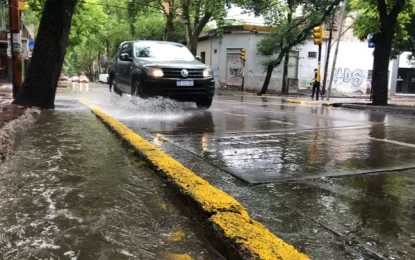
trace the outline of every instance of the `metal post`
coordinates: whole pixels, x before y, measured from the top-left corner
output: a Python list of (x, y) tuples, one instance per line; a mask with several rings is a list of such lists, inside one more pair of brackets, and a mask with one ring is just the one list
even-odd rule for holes
[(11, 46), (12, 66), (12, 70), (13, 98), (16, 98), (18, 93), (20, 90), (22, 83), (22, 69), (21, 52), (20, 29), (19, 1), (20, 0), (9, 0), (9, 14), (10, 22), (9, 26), (10, 30), (10, 42)]
[[(318, 46), (318, 63), (317, 74), (317, 78), (316, 80), (319, 85), (318, 90), (317, 88), (317, 93), (316, 100), (318, 100), (321, 92), (321, 56), (322, 48), (322, 44), (321, 42)], [(322, 95), (321, 98), (323, 98)]]
[(329, 62), (331, 48), (333, 33), (333, 29), (335, 18), (335, 11), (332, 16), (331, 23), (327, 45), (326, 55), (325, 59), (324, 74), (323, 82), (322, 86), (322, 90), (323, 94), (326, 94), (326, 87)]
[(329, 83), (327, 99), (328, 101), (330, 98), (334, 74), (337, 58), (339, 45), (343, 27), (345, 14), (346, 14), (346, 10), (349, 2), (349, 0), (344, 0), (342, 11), (340, 24), (338, 32), (338, 37), (337, 39), (335, 52), (332, 66), (331, 70), (331, 74)]
[(245, 68), (246, 70), (245, 66), (246, 62), (247, 61), (243, 60), (242, 76), (242, 92), (244, 92), (245, 75)]

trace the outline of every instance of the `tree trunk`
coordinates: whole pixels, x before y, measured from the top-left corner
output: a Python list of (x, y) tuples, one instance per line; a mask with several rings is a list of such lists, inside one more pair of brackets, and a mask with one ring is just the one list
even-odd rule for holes
[(373, 96), (373, 105), (386, 106), (388, 102), (388, 75), (389, 61), (391, 50), (392, 40), (393, 34), (383, 32), (376, 34), (374, 39), (375, 43), (374, 57), (373, 68), (372, 80)]
[(44, 109), (53, 109), (57, 85), (64, 59), (73, 15), (77, 0), (47, 0), (44, 6), (43, 12), (36, 40), (36, 44), (32, 56), (32, 61), (29, 67), (26, 79), (22, 86), (22, 89), (14, 103), (24, 106), (35, 106)]
[(186, 33), (186, 37), (187, 47), (190, 49), (188, 50), (192, 49), (190, 48), (192, 32), (191, 24), (190, 19), (190, 11), (189, 13), (190, 4), (189, 0), (183, 0), (182, 3), (182, 15), (185, 26)]
[[(288, 70), (289, 61), (290, 49), (288, 49), (286, 55), (285, 53), (285, 57), (283, 69), (283, 76), (282, 89), (281, 91), (282, 95), (288, 94)], [(287, 20), (288, 24), (290, 24), (292, 20), (292, 15), (294, 6), (294, 2), (293, 0), (289, 0), (287, 1), (289, 10), (287, 16)]]
[(173, 40), (174, 26), (174, 13), (170, 10), (168, 14), (166, 16), (166, 23), (164, 33), (164, 40), (167, 41), (171, 41)]
[(267, 89), (271, 79), (272, 73), (274, 69), (274, 65), (273, 64), (269, 64), (267, 67), (267, 71), (266, 76), (264, 81), (263, 86), (260, 92), (258, 92), (258, 96), (260, 96), (266, 93)]
[(288, 74), (289, 56), (289, 51), (288, 51), (285, 56), (283, 70), (283, 77), (282, 88), (281, 93), (284, 95), (288, 94)]

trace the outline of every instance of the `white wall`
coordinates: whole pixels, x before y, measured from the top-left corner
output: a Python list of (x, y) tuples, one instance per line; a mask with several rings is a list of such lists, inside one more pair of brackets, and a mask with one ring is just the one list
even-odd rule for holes
[[(246, 32), (234, 32), (231, 34), (225, 34), (222, 39), (214, 38), (199, 43), (198, 48), (198, 55), (202, 51), (206, 51), (206, 56), (207, 64), (211, 65), (216, 78), (222, 87), (226, 84), (227, 64), (227, 48), (247, 48), (245, 88), (259, 90), (262, 86), (265, 75), (265, 71), (262, 62), (268, 58), (257, 53), (257, 44), (265, 35)], [(340, 44), (332, 88), (333, 93), (356, 94), (365, 94), (370, 91), (371, 83), (371, 72), (373, 65), (373, 49), (369, 48), (367, 42), (355, 41), (349, 42), (343, 40)], [(289, 78), (298, 78), (298, 88), (303, 89), (310, 87), (310, 82), (314, 76), (314, 70), (318, 64), (317, 58), (308, 58), (308, 52), (318, 52), (318, 48), (311, 39), (304, 44), (296, 47), (299, 54), (298, 60), (292, 57), (289, 64), (297, 64), (289, 67)], [(280, 92), (282, 85), (282, 64), (275, 69), (268, 90)], [(327, 46), (326, 41), (322, 47), (322, 59), (321, 64), (322, 80), (324, 76), (324, 69)], [(335, 45), (333, 45), (328, 68), (328, 83), (332, 65)], [(389, 71), (392, 72), (392, 63), (391, 61)], [(406, 58), (406, 55), (401, 55), (401, 59)], [(211, 53), (209, 53), (209, 47), (211, 43)]]
[(204, 40), (199, 42), (198, 45), (197, 52), (197, 56), (202, 56), (201, 53), (204, 52), (205, 52), (205, 64), (209, 65), (211, 64), (210, 55), (210, 40), (208, 39), (209, 40)]
[(408, 61), (408, 55), (412, 54), (410, 53), (412, 52), (403, 52), (399, 57), (399, 68), (411, 68), (415, 67)]
[[(346, 42), (342, 41), (339, 46), (339, 50), (334, 75), (334, 79), (332, 87), (332, 91), (342, 93), (356, 93), (365, 94), (370, 88), (371, 74), (370, 72), (373, 66), (373, 49), (368, 48), (367, 42)], [(300, 86), (304, 88), (309, 86), (309, 82), (313, 77), (313, 71), (317, 66), (317, 59), (308, 58), (308, 51), (318, 51), (318, 47), (310, 40), (305, 45), (301, 47), (300, 55), (299, 74)], [(323, 43), (322, 52), (321, 76), (323, 80), (327, 47), (327, 43)], [(328, 81), (329, 79), (332, 65), (334, 57), (335, 45), (333, 45), (330, 56), (330, 59), (328, 69)]]
[[(258, 33), (258, 34), (247, 32), (235, 32), (231, 34), (225, 34), (222, 39), (212, 38), (211, 48), (212, 54), (211, 66), (217, 79), (218, 79), (222, 86), (226, 84), (227, 68), (227, 49), (232, 48), (245, 48), (247, 57), (246, 66), (245, 89), (252, 89), (259, 90), (262, 86), (265, 75), (265, 71), (262, 65), (262, 61), (268, 58), (257, 53), (257, 44), (264, 36), (264, 34)], [(269, 90), (280, 91), (282, 84), (282, 71), (281, 66), (275, 69), (269, 86)], [(289, 77), (296, 78), (297, 67), (289, 67)], [(198, 44), (198, 52), (205, 50), (206, 43), (203, 41)], [(294, 58), (289, 61), (294, 64)], [(209, 56), (208, 52), (206, 55)]]

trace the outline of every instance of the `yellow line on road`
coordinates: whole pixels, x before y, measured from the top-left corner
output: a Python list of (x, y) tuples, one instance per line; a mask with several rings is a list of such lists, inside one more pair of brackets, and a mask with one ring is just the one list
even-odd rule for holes
[(193, 202), (210, 228), (209, 232), (217, 240), (221, 241), (220, 249), (227, 248), (221, 252), (230, 255), (232, 259), (274, 259), (301, 260), (310, 258), (299, 252), (293, 247), (274, 235), (261, 224), (250, 218), (247, 212), (238, 201), (223, 191), (216, 188), (171, 157), (115, 119), (108, 115), (98, 108), (89, 106), (93, 113), (145, 158), (177, 189), (186, 198)]

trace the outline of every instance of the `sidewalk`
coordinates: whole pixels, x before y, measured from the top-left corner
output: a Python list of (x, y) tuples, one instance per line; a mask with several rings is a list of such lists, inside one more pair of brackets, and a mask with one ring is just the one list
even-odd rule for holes
[(221, 259), (202, 237), (199, 225), (181, 210), (180, 204), (165, 186), (164, 182), (135, 157), (126, 151), (115, 137), (109, 134), (108, 129), (87, 110), (82, 108), (76, 111), (63, 111), (58, 109), (54, 111), (44, 111), (32, 128), (28, 131), (23, 142), (12, 157), (3, 164), (0, 170), (0, 228), (1, 240), (8, 243), (0, 243), (0, 259), (167, 259)]

